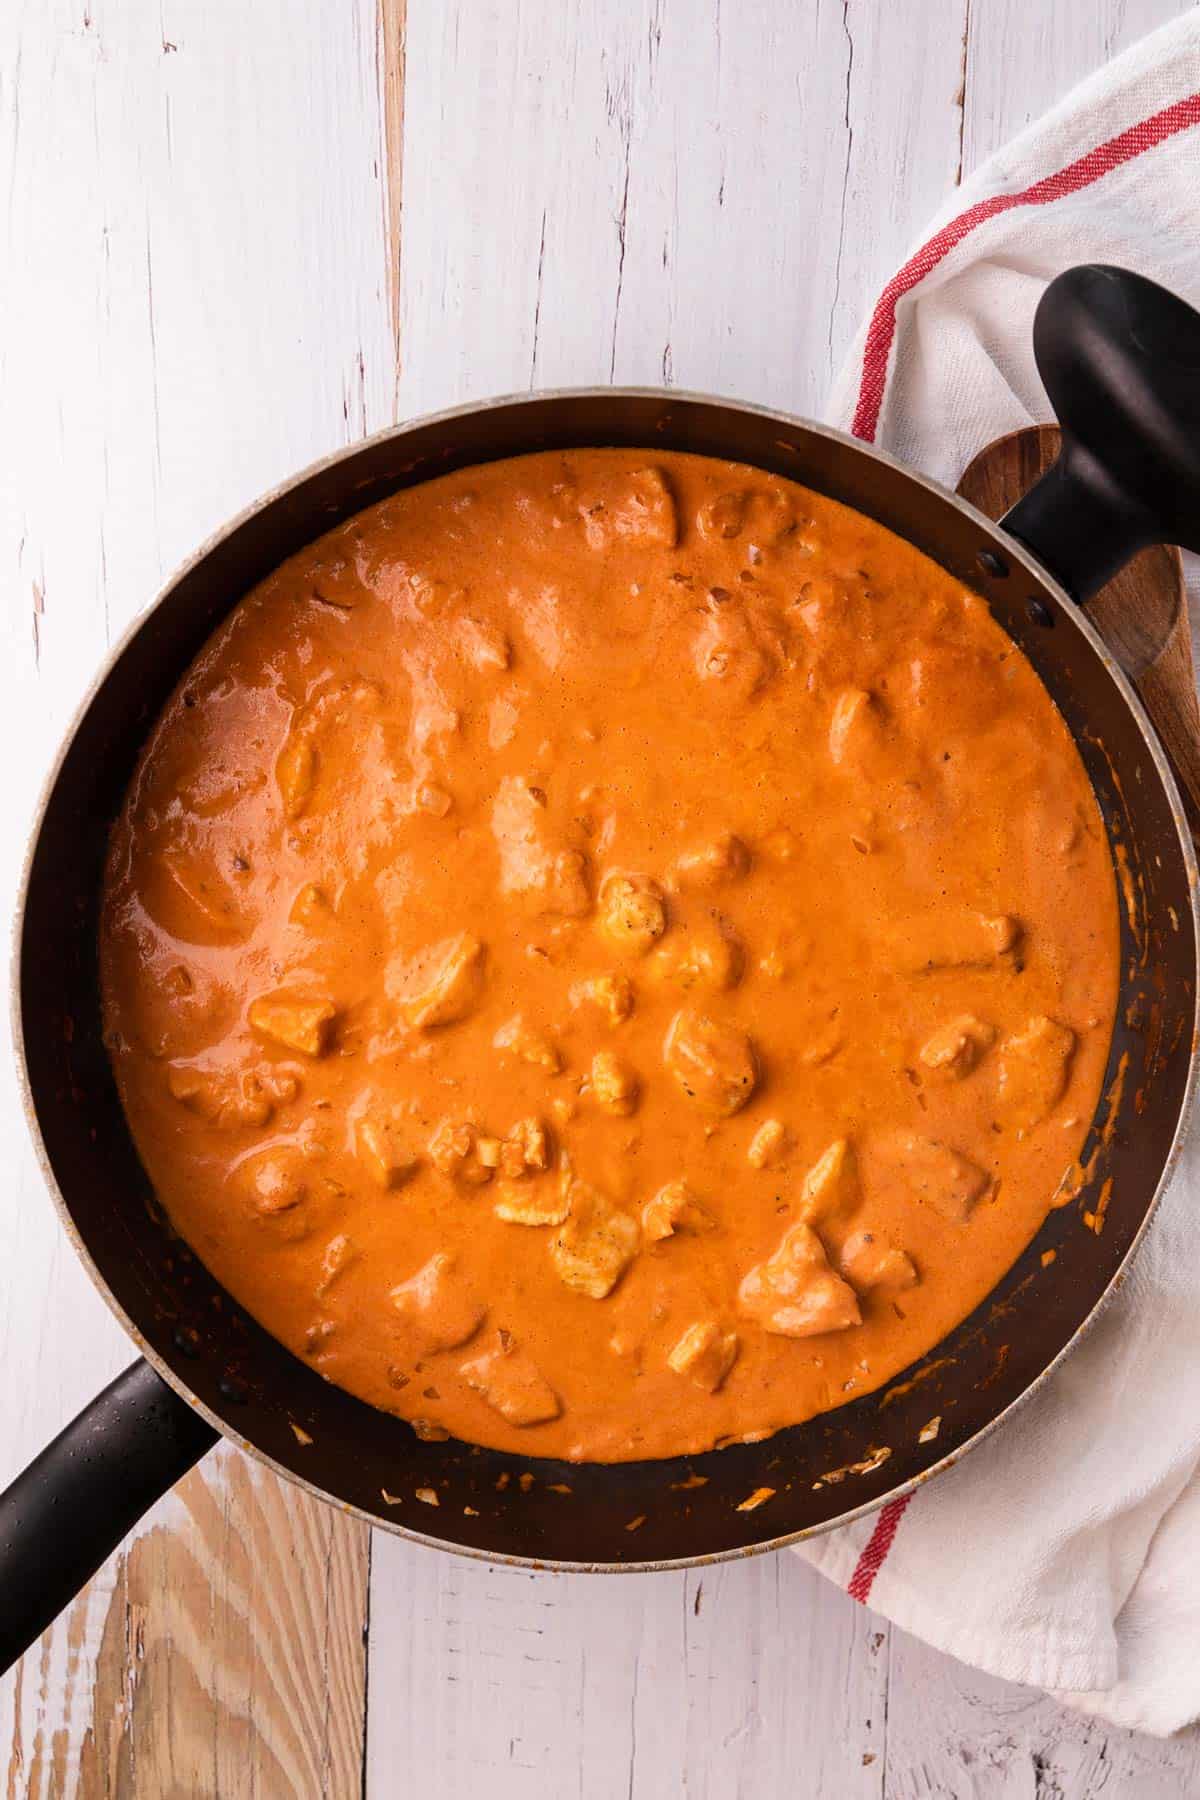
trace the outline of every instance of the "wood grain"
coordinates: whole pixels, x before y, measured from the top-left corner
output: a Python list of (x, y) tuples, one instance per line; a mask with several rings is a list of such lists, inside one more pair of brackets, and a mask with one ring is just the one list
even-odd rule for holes
[(365, 1654), (362, 1600), (368, 1573), (367, 1535), (227, 1447), (207, 1470), (188, 1475), (152, 1527), (132, 1540), (101, 1585), (79, 1597), (65, 1621), (66, 1660), (60, 1717), (50, 1733), (41, 1722), (25, 1739), (26, 1683), (50, 1692), (60, 1633), (50, 1632), (17, 1671), (16, 1729), (8, 1757), (6, 1794), (121, 1799), (127, 1796), (222, 1796), (222, 1800), (349, 1795), (360, 1790), (365, 1702)]
[(378, 0), (377, 21), (377, 53), (383, 129), (385, 233), (389, 307), (392, 336), (394, 373), (393, 388), (397, 402), (402, 362), (401, 309), (401, 254), (403, 190), (404, 114), (407, 0)]
[[(1154, 546), (1136, 557), (1089, 604), (1088, 613), (1137, 688), (1178, 775), (1193, 832), (1200, 830), (1200, 725), (1182, 558), (1174, 546)], [(1056, 426), (1039, 426), (1009, 434), (978, 453), (958, 482), (958, 491), (990, 517), (1000, 519), (1056, 459), (1062, 439)]]
[[(254, 7), (194, 7), (176, 0), (13, 0), (0, 9), (0, 151), (5, 279), (0, 285), (0, 538), (4, 780), (0, 787), (0, 880), (7, 915), (36, 787), (76, 701), (111, 643), (183, 554), (272, 481), (392, 417), (395, 360), (388, 312), (375, 0), (255, 0)], [(350, 1796), (361, 1790), (368, 1537), (364, 1529), (224, 1450), (152, 1513), (71, 1610), (0, 1685), (0, 1793), (17, 1796)], [(129, 1358), (129, 1347), (62, 1235), (32, 1156), (8, 1057), (0, 1059), (0, 1143), (8, 1186), (0, 1227), (0, 1478), (3, 1482)]]

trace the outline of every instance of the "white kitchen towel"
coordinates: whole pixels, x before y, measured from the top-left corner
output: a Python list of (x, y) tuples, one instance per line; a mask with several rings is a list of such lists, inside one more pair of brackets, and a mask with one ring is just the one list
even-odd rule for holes
[[(863, 1521), (800, 1546), (798, 1553), (861, 1600), (935, 1646), (996, 1675), (1055, 1691), (1065, 1701), (1114, 1722), (1165, 1736), (1200, 1716), (1200, 1236), (1200, 1132), (1196, 1130), (1123, 1290), (1047, 1384), (1011, 1421), (935, 1482)], [(879, 299), (835, 388), (831, 420), (953, 486), (973, 454), (1002, 433), (1051, 417), (1030, 350), (1033, 313), (1048, 280), (1071, 263), (1102, 260), (1144, 272), (1200, 306), (1200, 12), (1193, 11), (1144, 41), (1080, 87), (961, 187)]]

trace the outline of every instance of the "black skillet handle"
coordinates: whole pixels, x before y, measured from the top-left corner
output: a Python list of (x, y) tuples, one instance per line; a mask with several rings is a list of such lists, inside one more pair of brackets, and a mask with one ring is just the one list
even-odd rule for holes
[(1089, 600), (1139, 549), (1160, 541), (1200, 551), (1200, 315), (1178, 297), (1149, 280), (1117, 267), (1094, 264), (1071, 267), (1051, 282), (1038, 305), (1033, 333), (1036, 364), (1063, 431), (1063, 445), (1058, 460), (1001, 522), (1079, 602)]
[(140, 1359), (120, 1375), (61, 1432), (0, 1497), (0, 1674), (7, 1670), (87, 1582), (134, 1524), (216, 1442), (217, 1432), (160, 1378), (149, 1363)]

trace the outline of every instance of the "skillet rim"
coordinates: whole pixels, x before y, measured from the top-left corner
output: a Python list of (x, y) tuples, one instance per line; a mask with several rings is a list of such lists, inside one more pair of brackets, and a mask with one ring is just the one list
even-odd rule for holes
[[(1200, 864), (1173, 770), (1133, 684), (1083, 609), (1022, 543), (958, 494), (884, 450), (828, 425), (775, 408), (687, 389), (600, 385), (533, 390), (489, 397), (407, 419), (317, 459), (263, 493), (215, 530), (177, 567), (113, 645), (74, 708), (36, 798), (16, 892), (10, 955), (10, 1017), (18, 1088), (35, 1155), (60, 1222), (95, 1288), (140, 1354), (175, 1393), (227, 1441), (317, 1499), (374, 1527), (432, 1549), (504, 1566), (582, 1574), (645, 1574), (708, 1566), (781, 1550), (850, 1524), (908, 1496), (962, 1459), (1032, 1398), (1095, 1323), (1121, 1286), (1176, 1168), (1193, 1114), (1200, 1075)], [(283, 1464), (248, 1439), (238, 1427), (192, 1393), (186, 1380), (147, 1342), (98, 1269), (56, 1178), (42, 1131), (27, 1060), (21, 972), (30, 883), (46, 815), (77, 731), (126, 651), (181, 582), (204, 563), (223, 542), (309, 480), (390, 441), (479, 414), (549, 401), (594, 400), (600, 398), (701, 406), (752, 416), (834, 443), (890, 468), (914, 487), (954, 506), (1052, 598), (1098, 657), (1133, 718), (1161, 782), (1185, 866), (1197, 967), (1187, 1077), (1169, 1147), (1153, 1192), (1122, 1259), (1081, 1324), (1027, 1386), (966, 1441), (905, 1482), (824, 1522), (747, 1545), (675, 1558), (614, 1562), (543, 1558), (448, 1541), (345, 1501)]]

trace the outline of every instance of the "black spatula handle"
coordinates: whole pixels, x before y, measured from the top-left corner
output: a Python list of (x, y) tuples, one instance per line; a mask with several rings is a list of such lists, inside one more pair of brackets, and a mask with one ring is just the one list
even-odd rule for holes
[(1077, 600), (1087, 601), (1140, 549), (1161, 541), (1200, 551), (1200, 315), (1182, 299), (1143, 277), (1113, 266), (1090, 264), (1070, 268), (1049, 284), (1036, 312), (1033, 337), (1038, 370), (1063, 430), (1060, 458), (1001, 522)]
[(0, 1674), (10, 1666), (81, 1589), (150, 1505), (168, 1490), (216, 1442), (216, 1431), (162, 1380), (148, 1362), (141, 1359), (121, 1374), (60, 1433), (0, 1496)]

